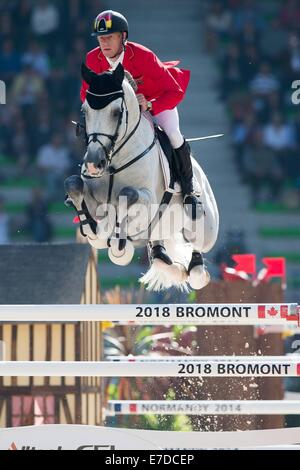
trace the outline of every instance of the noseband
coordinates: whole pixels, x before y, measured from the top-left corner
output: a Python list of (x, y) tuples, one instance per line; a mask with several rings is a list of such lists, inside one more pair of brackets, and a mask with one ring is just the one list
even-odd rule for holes
[[(87, 148), (93, 141), (94, 143), (98, 142), (104, 151), (108, 163), (110, 166), (113, 156), (120, 150), (118, 149), (115, 153), (115, 146), (117, 141), (119, 137), (119, 132), (123, 117), (124, 108), (126, 108), (126, 129), (124, 135), (124, 137), (127, 133), (128, 127), (128, 110), (125, 101), (124, 96), (124, 92), (118, 91), (106, 94), (99, 94), (91, 93), (88, 89), (87, 93), (97, 97), (106, 97), (115, 94), (121, 94), (122, 99), (121, 110), (119, 114), (118, 119), (116, 130), (113, 135), (104, 133), (93, 133), (87, 134)], [(109, 150), (106, 148), (99, 138), (100, 137), (107, 137), (111, 141), (111, 145)]]

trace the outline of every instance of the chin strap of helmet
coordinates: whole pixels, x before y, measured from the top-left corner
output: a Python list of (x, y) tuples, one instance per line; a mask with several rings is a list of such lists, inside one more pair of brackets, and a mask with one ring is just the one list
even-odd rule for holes
[(126, 33), (122, 32), (122, 43), (124, 52), (126, 51), (127, 37)]

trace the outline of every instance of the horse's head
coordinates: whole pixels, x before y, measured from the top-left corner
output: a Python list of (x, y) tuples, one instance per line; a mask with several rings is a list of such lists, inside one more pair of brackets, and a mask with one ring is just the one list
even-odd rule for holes
[(139, 114), (139, 110), (138, 103), (133, 88), (125, 78), (125, 72), (121, 64), (113, 71), (108, 71), (101, 74), (97, 74), (91, 70), (84, 64), (82, 64), (82, 78), (89, 84), (89, 88), (86, 100), (82, 108), (85, 114), (86, 124), (86, 130), (88, 138), (88, 146), (86, 154), (84, 158), (85, 169), (91, 177), (98, 177), (102, 175), (110, 164), (115, 151), (118, 145), (126, 138), (128, 131), (132, 130), (131, 120), (136, 118)]

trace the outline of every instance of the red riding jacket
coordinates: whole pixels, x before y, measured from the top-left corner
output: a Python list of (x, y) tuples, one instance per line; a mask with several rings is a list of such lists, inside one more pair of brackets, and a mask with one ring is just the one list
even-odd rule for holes
[[(152, 101), (152, 114), (155, 115), (165, 110), (175, 108), (184, 97), (190, 78), (190, 71), (180, 69), (176, 67), (180, 61), (168, 62), (161, 62), (153, 52), (145, 47), (139, 44), (131, 42), (127, 42), (123, 63), (125, 70), (129, 71), (135, 80), (138, 86), (137, 93), (143, 94), (148, 101)], [(87, 66), (95, 72), (100, 73), (104, 72), (110, 68), (109, 64), (99, 46), (88, 53), (86, 59)], [(83, 103), (86, 97), (86, 91), (90, 86), (83, 80), (80, 95)]]

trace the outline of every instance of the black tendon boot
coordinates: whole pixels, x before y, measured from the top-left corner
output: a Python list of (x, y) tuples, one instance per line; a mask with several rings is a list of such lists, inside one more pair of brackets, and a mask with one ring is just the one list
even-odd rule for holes
[(197, 195), (194, 190), (193, 183), (193, 172), (191, 158), (191, 150), (189, 145), (185, 140), (181, 147), (175, 149), (175, 152), (177, 160), (177, 165), (183, 196), (184, 206), (189, 214), (193, 220), (195, 220), (202, 216), (204, 212), (201, 201)]

